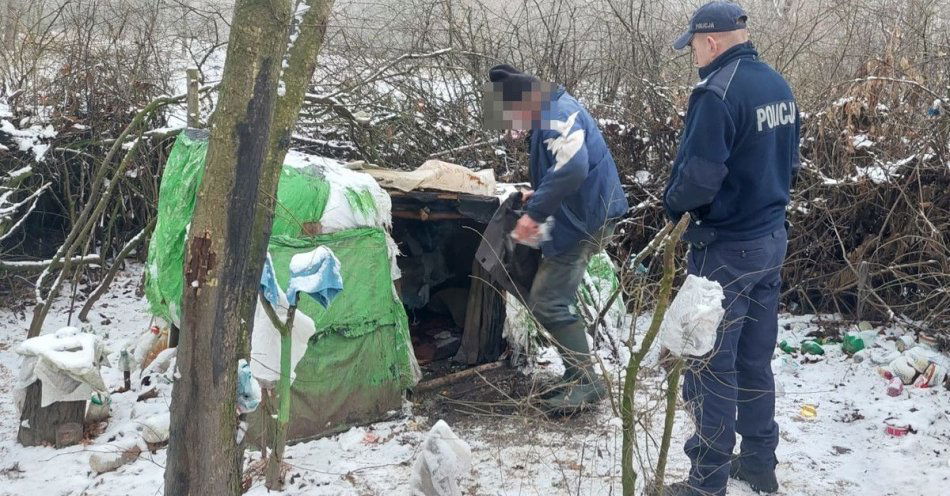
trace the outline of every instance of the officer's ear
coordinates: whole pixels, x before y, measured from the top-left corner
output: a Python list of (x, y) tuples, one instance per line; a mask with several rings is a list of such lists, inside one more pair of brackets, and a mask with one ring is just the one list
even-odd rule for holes
[(714, 36), (710, 35), (706, 35), (703, 40), (703, 42), (706, 46), (708, 53), (713, 54), (717, 54), (720, 46), (720, 42), (718, 38)]

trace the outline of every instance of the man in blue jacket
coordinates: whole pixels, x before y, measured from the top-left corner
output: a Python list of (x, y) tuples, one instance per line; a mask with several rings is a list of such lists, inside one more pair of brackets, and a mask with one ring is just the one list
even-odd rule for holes
[[(729, 476), (747, 481), (754, 490), (769, 493), (779, 489), (775, 473), (778, 426), (774, 420), (775, 396), (771, 360), (777, 336), (777, 313), (781, 282), (780, 270), (787, 252), (786, 211), (793, 177), (799, 167), (799, 118), (796, 101), (785, 79), (760, 59), (746, 31), (747, 15), (733, 3), (713, 2), (699, 8), (691, 19), (688, 31), (673, 44), (677, 50), (690, 46), (701, 78), (691, 95), (679, 148), (664, 198), (667, 214), (675, 221), (688, 211), (693, 219), (684, 237), (689, 243), (688, 272), (719, 282), (724, 287), (726, 314), (713, 351), (706, 356), (689, 358), (682, 391), (694, 418), (695, 432), (684, 448), (692, 463), (688, 481), (665, 487), (665, 495), (724, 495)], [(732, 456), (737, 432), (742, 438), (739, 456)]]
[(501, 96), (503, 128), (530, 129), (530, 174), (533, 191), (525, 193), (525, 212), (512, 232), (515, 239), (528, 243), (540, 240), (542, 225), (553, 223), (549, 238), (541, 241), (542, 259), (527, 300), (535, 318), (557, 340), (565, 366), (564, 383), (557, 394), (544, 400), (548, 412), (572, 413), (599, 401), (605, 394), (603, 383), (592, 363), (584, 320), (575, 313), (576, 293), (591, 257), (603, 248), (611, 234), (616, 220), (627, 212), (628, 206), (614, 161), (595, 121), (581, 104), (561, 87), (543, 82), (504, 63), (488, 71), (493, 93)]

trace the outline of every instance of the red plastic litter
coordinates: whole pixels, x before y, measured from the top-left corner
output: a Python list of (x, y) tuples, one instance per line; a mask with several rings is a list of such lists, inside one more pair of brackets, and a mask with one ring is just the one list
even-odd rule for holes
[(894, 425), (888, 424), (886, 427), (886, 433), (890, 435), (895, 437), (899, 437), (906, 436), (909, 432), (909, 426), (904, 426)]
[(890, 381), (887, 387), (887, 395), (894, 397), (900, 396), (904, 389), (904, 385), (900, 379), (894, 376)]

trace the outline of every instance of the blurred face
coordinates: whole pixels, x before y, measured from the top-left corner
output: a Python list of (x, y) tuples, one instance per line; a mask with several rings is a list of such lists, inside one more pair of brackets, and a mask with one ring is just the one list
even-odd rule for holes
[(523, 95), (523, 99), (520, 101), (507, 102), (507, 107), (504, 111), (504, 120), (510, 124), (512, 130), (526, 130), (532, 128), (532, 122), (540, 120), (542, 105), (542, 96), (540, 91), (531, 91)]
[(712, 36), (706, 35), (698, 32), (693, 38), (690, 44), (694, 65), (701, 68), (710, 64), (723, 51), (720, 43)]
[(486, 83), (483, 102), (484, 124), (486, 129), (501, 130), (529, 130), (539, 126), (545, 126), (544, 115), (550, 105), (552, 93), (557, 88), (552, 83), (541, 82), (532, 89), (520, 94), (520, 98), (516, 100), (509, 100), (504, 98), (502, 89), (494, 83)]

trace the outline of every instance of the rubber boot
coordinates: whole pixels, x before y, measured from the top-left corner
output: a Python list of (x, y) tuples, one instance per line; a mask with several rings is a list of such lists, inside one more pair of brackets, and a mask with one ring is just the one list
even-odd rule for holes
[(769, 494), (777, 492), (779, 487), (773, 464), (772, 468), (751, 466), (747, 463), (743, 465), (741, 456), (734, 455), (731, 460), (730, 473), (730, 477), (739, 480), (744, 481), (750, 485), (752, 489), (758, 493), (764, 493)]
[(565, 366), (564, 383), (559, 392), (551, 397), (543, 400), (543, 406), (546, 412), (553, 414), (572, 414), (591, 407), (606, 396), (606, 389), (602, 380), (592, 364), (586, 336), (584, 321), (580, 321), (549, 331), (556, 340)]

